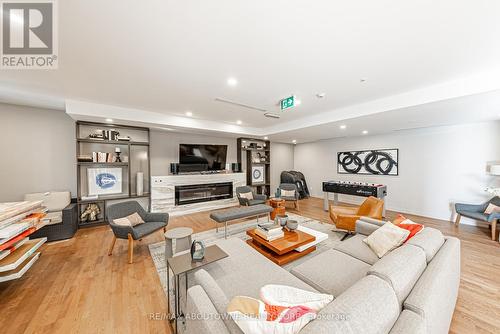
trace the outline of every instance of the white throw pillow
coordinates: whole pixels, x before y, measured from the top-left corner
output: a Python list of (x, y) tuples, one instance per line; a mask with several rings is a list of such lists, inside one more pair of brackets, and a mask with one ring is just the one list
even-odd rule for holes
[(131, 222), (126, 218), (120, 218), (118, 219), (114, 219), (113, 222), (114, 224), (122, 226), (131, 226)]
[(126, 217), (130, 222), (132, 227), (133, 226), (139, 225), (145, 223), (141, 216), (136, 212)]
[(281, 192), (281, 196), (284, 197), (295, 197), (295, 190), (283, 190), (282, 188)]
[(484, 212), (485, 214), (500, 213), (500, 207), (495, 205), (491, 203), (489, 203), (489, 204)]
[(386, 222), (383, 226), (374, 231), (373, 233), (363, 240), (376, 254), (380, 259), (388, 252), (401, 245), (405, 241), (411, 231), (403, 229), (395, 225), (390, 222)]
[(242, 198), (249, 200), (253, 200), (253, 194), (252, 192), (248, 192), (246, 193), (241, 193), (240, 192), (239, 197)]
[(134, 213), (124, 218), (114, 219), (113, 221), (115, 224), (123, 226), (129, 226), (133, 227), (137, 225), (145, 223), (141, 217), (138, 213)]

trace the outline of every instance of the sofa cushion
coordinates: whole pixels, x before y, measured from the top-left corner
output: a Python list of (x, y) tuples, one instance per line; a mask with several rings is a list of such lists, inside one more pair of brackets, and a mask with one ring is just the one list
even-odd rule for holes
[(249, 200), (253, 200), (254, 196), (253, 198), (253, 193), (251, 192), (248, 192), (244, 193), (240, 193), (237, 195), (241, 198)]
[(372, 265), (379, 260), (378, 256), (374, 253), (368, 245), (363, 242), (363, 239), (366, 237), (363, 235), (357, 234), (339, 243), (335, 244), (333, 248), (339, 251), (354, 257), (368, 264)]
[(222, 223), (233, 220), (260, 215), (273, 211), (273, 208), (267, 205), (263, 204), (258, 204), (260, 205), (246, 206), (236, 207), (212, 212), (209, 217), (217, 222)]
[(63, 215), (62, 211), (57, 211), (55, 212), (51, 212), (47, 213), (43, 220), (49, 222), (45, 225), (51, 225), (58, 224), (63, 222)]
[(405, 245), (396, 249), (372, 266), (368, 272), (368, 275), (374, 275), (386, 281), (394, 290), (400, 304), (402, 305), (404, 301), (423, 272), (426, 267), (426, 261), (424, 252), (420, 248), (410, 245)]
[(412, 311), (420, 315), (425, 321), (428, 333), (448, 333), (457, 298), (460, 279), (460, 242), (457, 238), (447, 237), (445, 242), (438, 252), (427, 266), (425, 271), (415, 285), (404, 303), (404, 308)]
[(407, 310), (403, 310), (395, 324), (389, 333), (390, 334), (426, 334), (427, 332), (426, 328), (425, 321), (421, 316), (411, 311)]
[(337, 298), (322, 310), (318, 313), (318, 318), (310, 323), (302, 329), (301, 334), (336, 333), (356, 333), (371, 334), (388, 333), (396, 321), (400, 313), (398, 301), (394, 292), (388, 283), (375, 276), (365, 276)]
[(444, 242), (444, 237), (442, 233), (438, 230), (433, 228), (429, 227), (425, 228), (419, 233), (409, 240), (408, 240), (407, 244), (416, 246), (420, 248), (425, 252), (427, 263), (429, 263), (443, 244)]
[(381, 258), (388, 252), (401, 245), (406, 239), (410, 233), (409, 231), (398, 227), (390, 222), (387, 222), (381, 227), (375, 231), (366, 238), (363, 241), (376, 253), (379, 258)]
[(61, 211), (70, 204), (71, 200), (71, 196), (70, 192), (66, 191), (67, 192), (54, 192), (36, 193), (26, 194), (23, 198), (27, 201), (43, 201), (43, 206), (47, 207), (49, 212), (56, 211)]
[[(219, 314), (223, 315), (227, 315), (226, 309), (229, 302), (226, 296), (217, 283), (209, 273), (202, 269), (194, 273), (194, 282), (202, 287), (205, 291), (216, 310)], [(221, 316), (222, 319), (229, 332), (234, 333), (242, 333), (238, 326), (230, 316)]]
[[(189, 321), (186, 321), (186, 329), (182, 332), (189, 333), (202, 333), (233, 334), (235, 333), (229, 331), (222, 320), (215, 315), (218, 313), (206, 292), (200, 285), (197, 285), (192, 287), (187, 291), (186, 314), (193, 315), (201, 315), (203, 316), (198, 318), (195, 316), (189, 317)], [(236, 333), (242, 333), (241, 332), (234, 332)]]
[(270, 261), (239, 238), (230, 238), (225, 240), (220, 240), (216, 244), (228, 254), (228, 257), (213, 263), (204, 266), (204, 268), (214, 279), (229, 300), (238, 295), (242, 295), (260, 299), (260, 287), (269, 284), (277, 284), (286, 285), (310, 291), (316, 292), (318, 291), (289, 272)]
[(338, 296), (359, 280), (365, 276), (370, 266), (366, 263), (339, 251), (331, 249), (316, 256), (297, 266), (291, 270), (293, 274), (322, 293), (332, 294), (334, 297)]

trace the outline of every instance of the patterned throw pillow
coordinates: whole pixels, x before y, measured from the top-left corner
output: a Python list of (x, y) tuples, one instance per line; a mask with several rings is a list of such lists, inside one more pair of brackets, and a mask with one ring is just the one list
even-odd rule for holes
[(239, 197), (242, 198), (249, 200), (253, 200), (253, 194), (252, 192), (248, 192), (246, 193), (241, 193), (240, 192)]
[(285, 190), (281, 189), (281, 196), (284, 197), (295, 197), (295, 190)]

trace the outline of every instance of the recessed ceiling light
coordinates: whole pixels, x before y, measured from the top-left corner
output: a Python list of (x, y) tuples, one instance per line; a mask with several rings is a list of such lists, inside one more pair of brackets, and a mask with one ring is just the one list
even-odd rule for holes
[(324, 98), (326, 94), (324, 93), (318, 93), (317, 92), (316, 97), (322, 99), (320, 98)]
[(292, 143), (295, 144), (297, 143), (297, 140), (293, 139), (295, 140), (292, 140)]
[(369, 133), (368, 132), (367, 130), (363, 130), (362, 133), (363, 134), (365, 135)]
[(367, 80), (367, 78), (363, 77), (365, 78), (361, 78), (360, 81), (361, 83), (365, 83)]
[(237, 120), (236, 122), (239, 126), (240, 124), (241, 126), (242, 122), (241, 120)]
[(268, 140), (268, 137), (266, 136), (265, 135), (264, 140)]
[(186, 110), (185, 115), (189, 117), (193, 116), (193, 113), (191, 111), (187, 111)]
[(227, 84), (230, 86), (235, 86), (239, 83), (238, 82), (235, 78), (230, 77), (232, 78), (228, 78), (227, 80)]
[(346, 125), (340, 125), (339, 128), (343, 130), (346, 129)]
[(107, 118), (104, 120), (109, 123), (112, 123), (113, 121), (113, 119)]

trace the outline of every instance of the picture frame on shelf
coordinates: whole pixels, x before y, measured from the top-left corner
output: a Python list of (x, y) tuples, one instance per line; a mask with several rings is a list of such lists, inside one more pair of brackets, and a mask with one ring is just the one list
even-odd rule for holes
[(252, 180), (252, 185), (257, 185), (266, 183), (265, 182), (265, 167), (262, 165), (255, 165), (257, 166), (252, 166), (252, 176), (251, 174)]
[(103, 195), (118, 194), (122, 193), (122, 168), (87, 168), (88, 190), (88, 195)]

